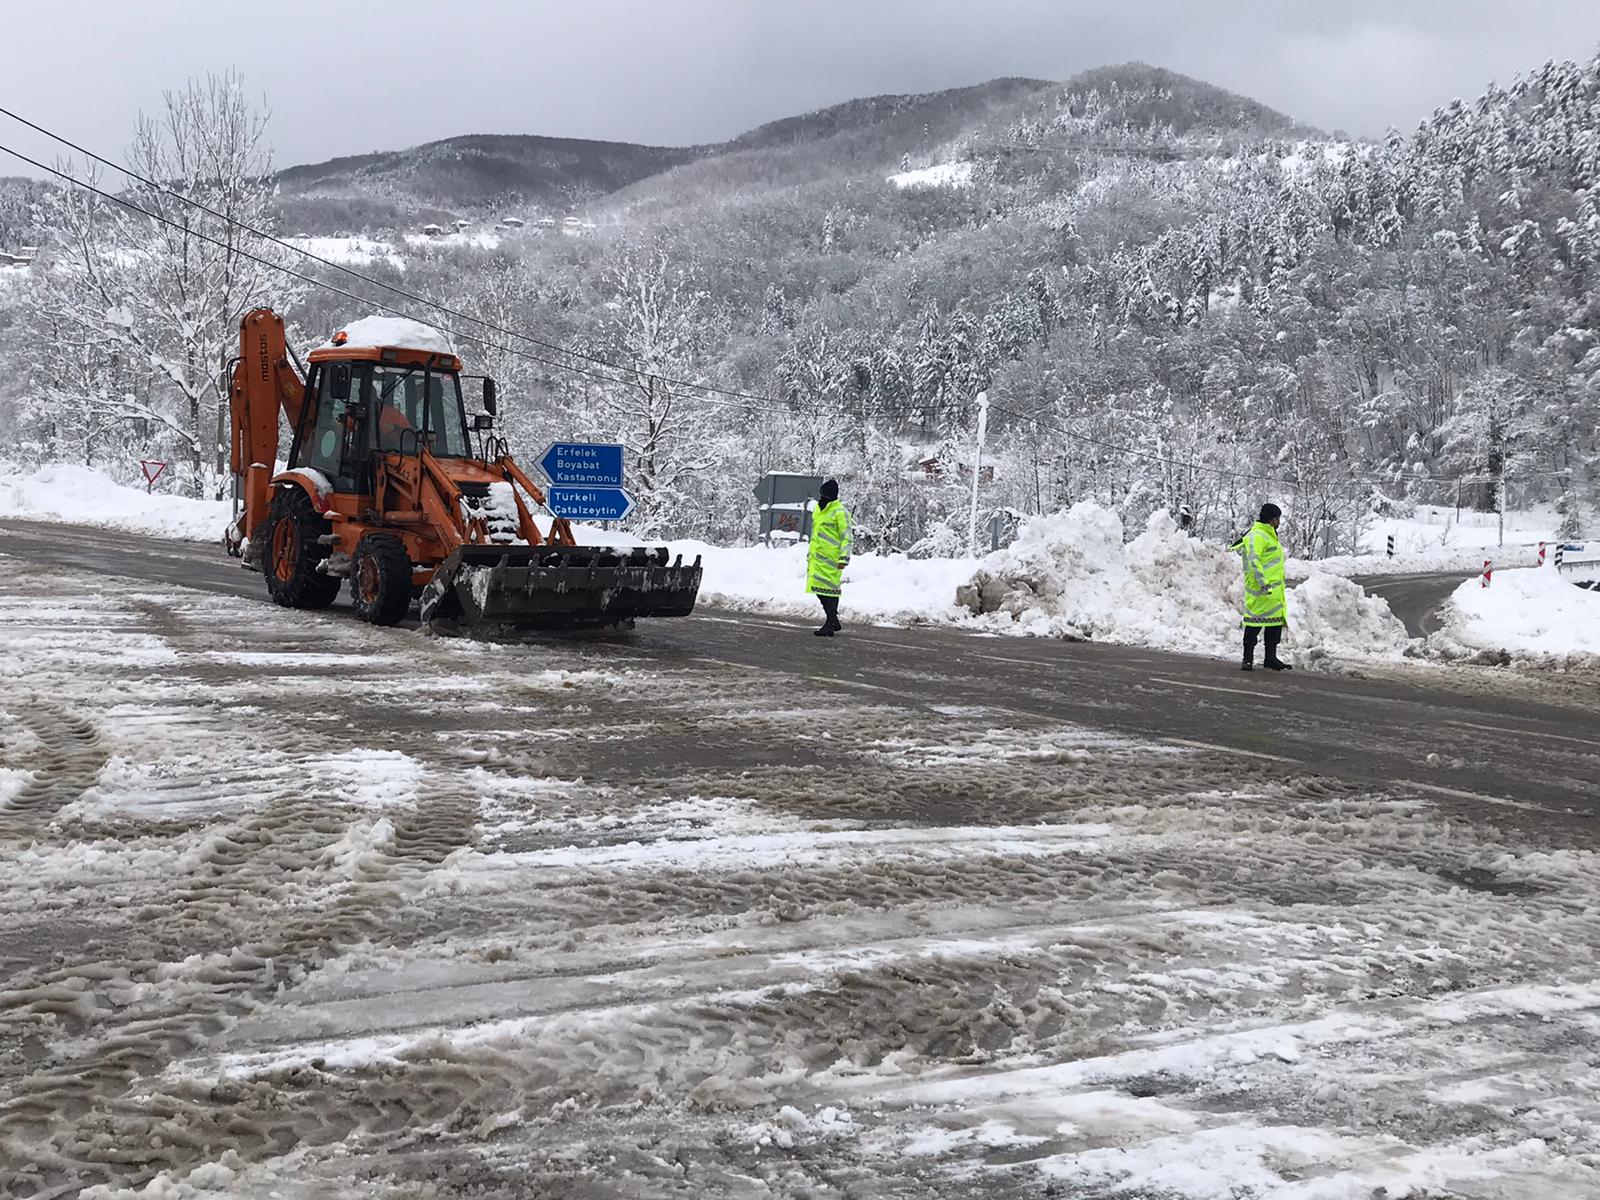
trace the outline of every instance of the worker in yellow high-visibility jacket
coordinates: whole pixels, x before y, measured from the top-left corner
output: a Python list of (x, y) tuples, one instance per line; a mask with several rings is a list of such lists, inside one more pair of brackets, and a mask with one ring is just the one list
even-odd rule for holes
[(1265, 667), (1270, 670), (1287, 671), (1293, 668), (1279, 659), (1278, 649), (1286, 624), (1285, 555), (1277, 535), (1282, 513), (1276, 504), (1265, 503), (1254, 526), (1231, 548), (1241, 553), (1245, 593), (1242, 620), (1244, 634), (1242, 670), (1253, 670), (1257, 642), (1265, 633)]
[(807, 560), (807, 591), (818, 596), (825, 614), (824, 624), (814, 632), (817, 637), (832, 637), (843, 628), (837, 616), (842, 591), (842, 574), (849, 561), (852, 541), (850, 514), (838, 500), (839, 486), (836, 480), (828, 479), (819, 488), (817, 507), (812, 514), (812, 528)]

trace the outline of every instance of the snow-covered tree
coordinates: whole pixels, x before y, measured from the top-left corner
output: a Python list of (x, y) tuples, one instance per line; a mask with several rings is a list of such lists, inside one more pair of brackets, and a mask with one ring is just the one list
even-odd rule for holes
[(637, 505), (630, 521), (640, 534), (653, 535), (673, 526), (691, 479), (717, 465), (722, 453), (716, 427), (728, 424), (728, 405), (688, 385), (703, 382), (701, 368), (707, 296), (695, 278), (693, 263), (675, 259), (663, 242), (639, 244), (625, 241), (615, 246), (603, 266), (600, 316), (593, 343), (598, 357), (616, 365), (608, 373), (612, 378), (594, 389), (594, 418), (600, 429), (622, 441), (631, 462), (630, 479)]
[(160, 426), (170, 436), (192, 495), (222, 495), (229, 436), (227, 363), (237, 351), (239, 319), (248, 309), (267, 302), (284, 308), (296, 293), (282, 275), (255, 259), (275, 260), (285, 252), (242, 228), (270, 226), (271, 170), (264, 111), (248, 99), (240, 76), (228, 72), (166, 94), (160, 113), (140, 117), (127, 158), (131, 183), (118, 191), (125, 205), (71, 188), (59, 189), (42, 208), (52, 241), (44, 301), (46, 314), (70, 354), (118, 355), (149, 369), (162, 383), (143, 395), (57, 372), (40, 397), (47, 403), (77, 403), (97, 421)]

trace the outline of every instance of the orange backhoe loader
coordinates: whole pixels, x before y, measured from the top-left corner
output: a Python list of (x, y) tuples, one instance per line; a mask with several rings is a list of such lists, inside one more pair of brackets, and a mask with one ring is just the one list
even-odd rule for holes
[[(424, 623), (469, 631), (619, 624), (644, 616), (683, 616), (692, 612), (702, 575), (699, 559), (687, 567), (663, 548), (580, 546), (565, 518), (535, 519), (546, 499), (492, 432), (497, 400), (493, 379), (483, 379), (483, 412), (468, 423), (460, 386), (462, 363), (434, 331), (412, 322), (369, 317), (310, 353), (304, 379), (291, 361), (282, 317), (263, 307), (242, 318), (240, 353), (233, 365), (231, 403), (235, 517), (224, 538), (228, 551), (264, 573), (270, 594), (279, 605), (311, 609), (332, 605), (346, 577), (357, 614), (376, 625), (391, 625), (405, 618), (415, 600)], [(276, 472), (281, 416), (293, 435), (286, 470)]]

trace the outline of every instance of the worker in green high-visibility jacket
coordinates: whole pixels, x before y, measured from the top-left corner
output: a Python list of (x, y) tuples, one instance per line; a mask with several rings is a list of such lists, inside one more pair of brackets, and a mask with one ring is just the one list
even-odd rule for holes
[(1293, 670), (1278, 658), (1278, 650), (1286, 624), (1285, 555), (1278, 537), (1281, 509), (1270, 502), (1263, 505), (1254, 525), (1232, 548), (1241, 554), (1245, 593), (1242, 620), (1244, 634), (1242, 670), (1253, 670), (1257, 642), (1265, 633), (1265, 668), (1277, 671)]
[(843, 628), (837, 616), (842, 590), (842, 574), (849, 561), (852, 541), (850, 514), (838, 500), (839, 486), (836, 480), (828, 479), (819, 488), (817, 507), (812, 514), (812, 528), (807, 560), (807, 591), (818, 596), (825, 614), (824, 624), (814, 632), (817, 637), (832, 637)]

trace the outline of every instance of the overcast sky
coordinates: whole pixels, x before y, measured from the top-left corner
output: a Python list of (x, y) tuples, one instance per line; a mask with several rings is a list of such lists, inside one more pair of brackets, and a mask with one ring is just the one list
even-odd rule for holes
[[(476, 132), (526, 133), (677, 144), (720, 140), (769, 120), (864, 95), (935, 90), (1007, 75), (1062, 79), (1089, 67), (1140, 58), (1242, 92), (1320, 127), (1376, 136), (1392, 123), (1406, 129), (1453, 95), (1468, 96), (1552, 57), (1588, 59), (1600, 46), (1600, 0), (574, 0), (558, 4), (540, 0), (262, 0), (5, 0), (0, 19), (8, 52), (0, 84), (1, 103), (111, 156), (120, 156), (136, 112), (159, 105), (161, 92), (208, 71), (235, 65), (270, 104), (277, 163), (286, 165)], [(37, 152), (44, 144), (1, 120), (2, 143)], [(0, 174), (15, 172), (0, 156)]]

